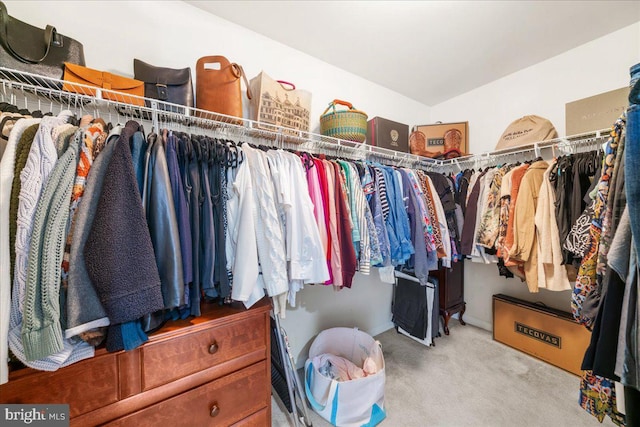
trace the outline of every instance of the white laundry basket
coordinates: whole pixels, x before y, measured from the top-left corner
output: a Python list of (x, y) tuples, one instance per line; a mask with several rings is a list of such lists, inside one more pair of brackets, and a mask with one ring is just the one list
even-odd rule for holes
[[(354, 328), (337, 327), (322, 331), (316, 338), (310, 348), (309, 357), (305, 364), (305, 390), (312, 409), (334, 426), (348, 427), (375, 426), (385, 418), (384, 403), (385, 368), (383, 354), (379, 343), (366, 333)], [(362, 378), (345, 381), (338, 381), (321, 374), (318, 366), (314, 366), (312, 362), (313, 358), (322, 354), (331, 354), (348, 359), (357, 366), (362, 367), (365, 360), (368, 356), (375, 362), (377, 369), (376, 373)]]

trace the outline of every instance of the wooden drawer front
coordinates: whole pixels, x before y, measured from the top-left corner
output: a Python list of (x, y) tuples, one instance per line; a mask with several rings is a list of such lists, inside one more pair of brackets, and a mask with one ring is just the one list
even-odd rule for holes
[[(148, 390), (213, 366), (220, 363), (225, 362), (262, 348), (266, 350), (265, 333), (265, 315), (248, 318), (213, 328), (163, 341), (149, 343), (143, 347), (142, 354), (143, 390)], [(215, 344), (217, 348), (210, 348)]]
[(70, 416), (73, 417), (115, 402), (118, 398), (118, 378), (116, 356), (112, 353), (79, 362), (54, 372), (36, 372), (22, 376), (8, 382), (0, 387), (0, 394), (2, 403), (38, 403), (45, 404), (62, 403), (70, 404)]
[[(270, 404), (270, 385), (267, 380), (267, 364), (263, 361), (174, 397), (109, 423), (108, 426), (159, 426), (174, 427), (183, 426), (188, 427), (199, 426), (228, 426), (245, 418)], [(212, 409), (215, 405), (218, 411), (212, 417)]]
[(232, 425), (232, 427), (265, 427), (271, 425), (271, 421), (267, 407), (254, 414)]

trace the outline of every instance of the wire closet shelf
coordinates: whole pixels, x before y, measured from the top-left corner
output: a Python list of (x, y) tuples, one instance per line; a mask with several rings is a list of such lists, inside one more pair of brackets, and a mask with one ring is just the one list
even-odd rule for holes
[(210, 134), (220, 137), (252, 138), (275, 148), (292, 149), (359, 160), (373, 160), (396, 166), (417, 168), (435, 172), (450, 171), (481, 165), (485, 166), (496, 163), (505, 158), (530, 155), (538, 156), (542, 148), (557, 149), (562, 152), (575, 152), (584, 146), (591, 147), (609, 135), (610, 130), (606, 129), (527, 145), (514, 148), (476, 154), (448, 160), (438, 160), (317, 134), (283, 127), (180, 105), (75, 83), (66, 83), (74, 92), (62, 90), (64, 81), (40, 75), (0, 67), (0, 99), (15, 105), (19, 104), (30, 110), (50, 111), (68, 109), (113, 120), (122, 117), (149, 123), (157, 130), (164, 127), (179, 131)]
[(509, 148), (465, 156), (452, 159), (439, 161), (438, 166), (441, 171), (451, 172), (452, 171), (456, 172), (461, 171), (467, 168), (474, 168), (500, 165), (498, 164), (513, 162), (526, 159), (531, 160), (542, 156), (543, 150), (555, 158), (559, 155), (574, 154), (580, 152), (600, 149), (602, 144), (608, 139), (611, 133), (611, 128), (597, 130), (579, 134), (547, 140)]
[(75, 83), (66, 83), (67, 88), (71, 88), (73, 92), (62, 90), (64, 81), (30, 73), (0, 67), (0, 96), (6, 102), (23, 105), (28, 109), (53, 112), (55, 110), (67, 109), (111, 119), (131, 119), (150, 123), (155, 129), (166, 128), (187, 132), (211, 134), (220, 137), (252, 138), (275, 148), (286, 148), (359, 160), (369, 159), (392, 165), (434, 170), (438, 163), (436, 160), (410, 154), (308, 132), (283, 127), (180, 105)]

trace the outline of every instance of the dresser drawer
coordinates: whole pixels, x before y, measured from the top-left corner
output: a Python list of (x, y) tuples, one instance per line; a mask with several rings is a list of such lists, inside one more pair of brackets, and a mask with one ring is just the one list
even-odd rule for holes
[(202, 330), (198, 332), (167, 340), (149, 343), (142, 347), (142, 386), (145, 391), (216, 365), (239, 357), (257, 350), (264, 349), (266, 354), (265, 327), (265, 316), (254, 316), (252, 317)]
[(112, 354), (106, 354), (85, 360), (53, 372), (34, 371), (30, 373), (17, 373), (16, 378), (10, 377), (10, 381), (0, 387), (1, 403), (70, 404), (70, 416), (73, 417), (118, 401), (118, 377), (116, 355)]
[(133, 426), (137, 427), (148, 426), (186, 427), (201, 426), (228, 426), (246, 418), (264, 408), (270, 403), (270, 396), (268, 392), (270, 388), (267, 375), (267, 362), (263, 361), (174, 397), (111, 422), (108, 426)]
[(256, 413), (232, 425), (232, 427), (265, 427), (271, 425), (271, 421), (269, 413), (267, 408), (264, 408)]

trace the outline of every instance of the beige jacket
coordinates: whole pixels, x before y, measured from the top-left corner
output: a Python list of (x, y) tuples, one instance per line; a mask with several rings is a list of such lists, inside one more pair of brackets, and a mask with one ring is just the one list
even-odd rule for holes
[(559, 291), (571, 289), (565, 266), (562, 263), (562, 254), (558, 227), (555, 212), (555, 191), (549, 179), (550, 173), (556, 162), (552, 162), (543, 175), (535, 217), (536, 234), (537, 240), (538, 263), (537, 267), (539, 288), (547, 288), (548, 290)]
[(530, 292), (538, 292), (538, 249), (535, 225), (535, 217), (539, 193), (543, 178), (543, 176), (549, 165), (546, 161), (539, 161), (532, 164), (525, 174), (520, 185), (519, 191), (514, 212), (514, 240), (513, 245), (510, 250), (510, 258), (516, 260), (524, 261), (525, 278)]

